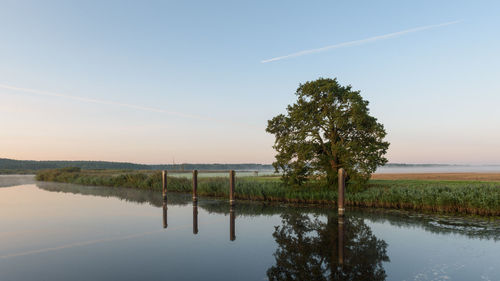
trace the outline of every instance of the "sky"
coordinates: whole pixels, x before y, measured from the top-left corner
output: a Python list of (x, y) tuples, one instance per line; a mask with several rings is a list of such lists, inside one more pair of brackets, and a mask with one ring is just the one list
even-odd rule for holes
[(294, 94), (299, 84), (319, 78), (337, 78), (342, 85), (350, 85), (369, 101), (370, 112), (385, 126), (390, 147), (386, 157), (395, 163), (500, 164), (500, 1), (174, 1), (0, 1), (0, 158), (47, 160), (101, 160), (152, 163), (272, 163), (275, 154), (272, 148), (274, 137), (266, 133), (267, 120), (283, 112), (296, 98)]

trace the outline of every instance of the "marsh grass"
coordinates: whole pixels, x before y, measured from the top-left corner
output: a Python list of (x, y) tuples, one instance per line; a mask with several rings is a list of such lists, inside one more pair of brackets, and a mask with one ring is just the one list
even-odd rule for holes
[[(371, 180), (363, 190), (355, 192), (347, 188), (346, 195), (346, 205), (351, 206), (393, 208), (438, 212), (461, 213), (481, 215), (500, 215), (500, 183), (496, 182), (399, 180)], [(267, 176), (259, 177), (236, 177), (236, 198), (242, 200), (251, 200), (302, 203), (327, 204), (335, 204), (337, 199), (336, 187), (327, 187), (318, 182), (312, 181), (308, 185), (300, 187), (293, 187), (285, 186), (278, 177)], [(142, 171), (98, 170), (71, 171), (65, 170), (45, 170), (37, 173), (36, 179), (40, 181), (51, 181), (100, 186), (125, 187), (161, 191), (161, 172)], [(228, 197), (229, 189), (229, 179), (225, 177), (199, 177), (198, 182), (198, 195), (210, 197)], [(192, 193), (192, 183), (190, 178), (184, 177), (168, 177), (168, 191)]]

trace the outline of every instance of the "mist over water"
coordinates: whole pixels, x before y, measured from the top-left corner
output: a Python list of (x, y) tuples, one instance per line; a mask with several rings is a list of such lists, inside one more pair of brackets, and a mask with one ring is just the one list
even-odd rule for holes
[(394, 166), (392, 165), (380, 167), (376, 170), (376, 173), (469, 173), (500, 173), (500, 165), (435, 165), (431, 164), (427, 165), (412, 165)]

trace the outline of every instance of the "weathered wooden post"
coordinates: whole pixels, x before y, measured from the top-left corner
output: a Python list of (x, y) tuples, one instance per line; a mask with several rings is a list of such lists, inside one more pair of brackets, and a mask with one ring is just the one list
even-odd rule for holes
[(230, 191), (229, 193), (230, 205), (234, 205), (235, 203), (234, 197), (235, 183), (235, 172), (234, 170), (230, 170), (229, 181), (230, 179)]
[(198, 234), (198, 209), (197, 202), (193, 202), (193, 234)]
[(167, 219), (167, 209), (168, 211), (167, 203), (165, 200), (163, 203), (163, 227), (165, 230), (168, 226)]
[(236, 239), (235, 230), (235, 213), (233, 208), (231, 205), (230, 210), (230, 241), (234, 241)]
[(167, 200), (167, 172), (168, 171), (164, 170), (162, 172), (162, 189), (163, 199), (166, 200)]
[(344, 260), (344, 220), (343, 216), (339, 216), (338, 219), (338, 263), (343, 266)]
[(197, 180), (198, 172), (197, 170), (193, 170), (193, 198), (192, 196), (193, 202), (197, 202), (197, 190), (198, 182)]
[(342, 168), (341, 167), (338, 171), (338, 212), (339, 216), (343, 216), (345, 212), (344, 204), (345, 184), (345, 179), (346, 173), (344, 169)]

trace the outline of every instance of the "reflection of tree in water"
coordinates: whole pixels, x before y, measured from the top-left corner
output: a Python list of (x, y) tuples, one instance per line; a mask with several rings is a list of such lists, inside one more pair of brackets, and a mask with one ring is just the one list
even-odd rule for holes
[[(336, 217), (329, 217), (326, 223), (321, 221), (316, 217), (312, 218), (306, 214), (294, 212), (282, 214), (282, 225), (276, 227), (273, 236), (278, 244), (278, 248), (275, 253), (276, 264), (267, 270), (269, 280), (385, 280), (386, 274), (381, 262), (389, 261), (386, 251), (387, 243), (374, 236), (370, 228), (364, 223), (363, 219), (352, 217), (346, 217), (342, 219), (344, 224), (339, 234), (339, 222)], [(339, 235), (345, 234), (340, 240), (343, 247), (339, 254)]]

